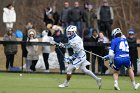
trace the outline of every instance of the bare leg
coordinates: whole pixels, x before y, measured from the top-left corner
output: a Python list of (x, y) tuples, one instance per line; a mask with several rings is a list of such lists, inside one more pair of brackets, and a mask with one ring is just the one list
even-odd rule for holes
[(134, 76), (134, 72), (133, 72), (132, 68), (129, 68), (128, 70), (129, 76), (131, 81), (134, 81), (135, 80)]
[(64, 82), (57, 87), (61, 87), (60, 88), (68, 87), (70, 79), (71, 79), (72, 75), (72, 71), (76, 70), (75, 69), (75, 67), (71, 66), (69, 66), (67, 70), (66, 80)]
[(135, 82), (134, 73), (132, 69), (133, 68), (128, 68), (128, 71), (130, 79), (132, 83), (132, 86), (135, 87), (136, 83)]
[(114, 81), (118, 81), (118, 74), (119, 72), (114, 70), (114, 71), (113, 75)]
[(120, 90), (119, 86), (118, 85), (118, 76), (119, 72), (115, 70), (114, 70), (113, 74), (114, 82), (114, 89), (116, 90)]
[(66, 80), (69, 81), (71, 79), (72, 75), (73, 74), (67, 74), (66, 76)]
[(130, 79), (132, 83), (132, 85), (135, 90), (139, 88), (140, 87), (140, 83), (136, 83), (135, 80), (134, 73), (132, 68), (128, 68), (128, 71)]

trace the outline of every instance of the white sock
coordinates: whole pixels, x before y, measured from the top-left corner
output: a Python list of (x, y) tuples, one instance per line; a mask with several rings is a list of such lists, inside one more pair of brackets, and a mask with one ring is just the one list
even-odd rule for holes
[(133, 87), (135, 87), (136, 83), (135, 84), (135, 80), (133, 81), (132, 82)]
[(118, 86), (118, 80), (114, 80), (114, 84), (117, 84)]
[(66, 80), (63, 82), (67, 83), (70, 81)]

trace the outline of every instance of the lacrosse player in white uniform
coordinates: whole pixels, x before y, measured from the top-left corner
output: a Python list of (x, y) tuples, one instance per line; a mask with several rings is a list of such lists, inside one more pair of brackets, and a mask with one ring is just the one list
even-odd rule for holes
[(73, 55), (67, 58), (65, 58), (65, 62), (68, 62), (69, 64), (67, 70), (67, 74), (66, 79), (63, 83), (58, 86), (59, 87), (61, 88), (68, 87), (69, 83), (70, 80), (72, 76), (72, 72), (77, 69), (80, 68), (82, 72), (90, 76), (95, 79), (100, 90), (101, 86), (101, 78), (99, 78), (91, 71), (86, 68), (87, 65), (91, 65), (90, 64), (86, 59), (86, 54), (83, 47), (83, 42), (81, 38), (76, 34), (77, 28), (76, 26), (71, 25), (69, 26), (68, 26), (66, 30), (66, 34), (68, 38), (68, 42), (69, 43), (65, 44), (60, 43), (59, 46), (67, 48), (71, 48), (70, 47), (73, 49), (74, 53)]

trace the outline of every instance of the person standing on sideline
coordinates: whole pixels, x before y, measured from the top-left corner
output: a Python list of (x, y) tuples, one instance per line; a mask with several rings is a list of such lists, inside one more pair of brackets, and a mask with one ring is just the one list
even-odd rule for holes
[(116, 90), (120, 90), (118, 82), (118, 77), (120, 68), (123, 66), (125, 66), (127, 68), (129, 75), (132, 85), (132, 86), (135, 90), (139, 88), (140, 84), (140, 83), (136, 83), (135, 80), (133, 69), (132, 70), (131, 63), (129, 53), (129, 46), (127, 41), (126, 38), (123, 37), (123, 34), (120, 28), (117, 28), (113, 30), (112, 33), (112, 37), (114, 37), (114, 38), (111, 42), (111, 47), (109, 51), (109, 54), (106, 56), (104, 56), (105, 61), (106, 59), (110, 59), (112, 62), (109, 63), (113, 65), (110, 66), (112, 67), (114, 71), (113, 70), (114, 85), (114, 89)]
[[(64, 7), (62, 11), (61, 10), (60, 21), (61, 22), (63, 29), (64, 27), (64, 32), (65, 30), (68, 26), (70, 24), (69, 21), (71, 20), (68, 20), (68, 14), (71, 8), (70, 9), (69, 2), (64, 2)], [(65, 32), (64, 33), (65, 35)]]
[(76, 1), (75, 3), (74, 1), (74, 6), (69, 12), (68, 17), (69, 19), (67, 20), (70, 20), (70, 25), (74, 25), (77, 26), (77, 32), (80, 37), (84, 36), (83, 35), (82, 28), (83, 14), (82, 9), (81, 11), (80, 5), (78, 1)]
[(13, 28), (13, 25), (16, 21), (16, 13), (12, 4), (9, 4), (9, 6), (8, 4), (6, 8), (3, 8), (3, 21), (6, 25), (6, 29), (12, 28), (11, 29)]
[(99, 31), (103, 31), (105, 35), (106, 37), (107, 35), (107, 39), (108, 37), (110, 41), (111, 39), (111, 37), (112, 27), (111, 27), (113, 23), (114, 15), (113, 10), (111, 6), (109, 6), (109, 4), (107, 0), (103, 0), (103, 4), (98, 10), (97, 15), (97, 19), (98, 23)]
[[(88, 36), (88, 32), (86, 31), (84, 31), (83, 36), (84, 48), (85, 50), (90, 51), (91, 51), (91, 46), (88, 46), (86, 43), (90, 42), (90, 37)], [(86, 52), (86, 57), (88, 62), (89, 61), (90, 63), (90, 57), (91, 59), (90, 55), (91, 54)], [(85, 67), (89, 70), (90, 68), (89, 64), (88, 66)], [(71, 56), (72, 56), (72, 55), (71, 54)]]
[(93, 5), (90, 4), (86, 7), (88, 8), (84, 11), (83, 16), (83, 21), (84, 19), (86, 29), (88, 33), (88, 37), (91, 37), (92, 36), (92, 32), (94, 28), (94, 21), (96, 18), (96, 16), (93, 10)]
[[(91, 43), (95, 43), (95, 45), (98, 41), (99, 37), (98, 33), (96, 29), (94, 29), (92, 33), (92, 37), (91, 35), (90, 40)], [(92, 72), (95, 73), (95, 68), (96, 58), (99, 59), (97, 56), (93, 55), (92, 56)], [(99, 54), (99, 51), (98, 46), (94, 46), (96, 45), (92, 46), (91, 47), (92, 53)], [(99, 66), (99, 61), (98, 64)]]
[[(62, 47), (56, 46), (55, 49), (55, 51), (57, 55), (58, 60), (60, 67), (60, 74), (66, 73), (65, 72), (65, 68), (64, 57), (66, 50), (66, 49)], [(55, 31), (54, 32), (52, 35), (54, 39), (55, 42), (60, 43), (60, 42), (65, 43), (67, 42), (67, 39), (63, 33), (63, 29), (59, 26), (55, 25), (51, 28)]]
[(135, 33), (132, 27), (131, 29), (130, 29), (128, 34), (129, 34), (127, 38), (128, 44), (131, 44), (129, 48), (130, 59), (134, 68), (134, 75), (137, 75), (137, 65), (138, 53), (137, 46), (135, 45), (137, 42), (137, 40), (135, 36)]
[[(15, 44), (4, 44), (4, 52), (6, 56), (6, 70), (8, 71), (10, 66), (11, 69), (13, 66), (14, 61), (14, 57), (17, 52), (17, 45)], [(3, 41), (17, 41), (15, 35), (13, 33), (13, 29), (9, 29), (5, 35), (4, 34)]]
[[(43, 59), (45, 64), (46, 70), (45, 68), (44, 72), (49, 72), (49, 65), (48, 60), (50, 52), (51, 52), (50, 47), (51, 46), (44, 46), (42, 47)], [(45, 29), (42, 33), (43, 38), (42, 36), (42, 42), (51, 42), (53, 39), (54, 38), (50, 36), (49, 33), (50, 32), (48, 28), (46, 31)]]
[(68, 66), (67, 70), (66, 79), (63, 83), (58, 86), (58, 87), (63, 88), (68, 87), (69, 83), (70, 80), (72, 76), (72, 72), (77, 69), (80, 68), (81, 70), (81, 71), (95, 79), (100, 90), (101, 86), (101, 78), (97, 77), (94, 73), (86, 68), (87, 65), (90, 65), (90, 62), (86, 60), (86, 54), (84, 50), (83, 44), (83, 40), (76, 34), (77, 28), (76, 26), (71, 25), (67, 27), (66, 31), (68, 39), (68, 43), (67, 44), (59, 43), (60, 48), (61, 47), (64, 47), (69, 48), (69, 47), (73, 48), (74, 54), (71, 56), (67, 58), (65, 58), (65, 62), (68, 62), (69, 63)]
[(44, 16), (43, 21), (46, 27), (48, 24), (54, 24), (53, 11), (52, 7), (48, 7), (44, 9)]
[[(98, 58), (98, 65), (99, 63), (98, 68), (98, 72), (101, 72), (101, 74), (105, 74), (105, 73), (108, 68), (105, 66), (104, 61), (102, 58)], [(99, 32), (99, 34), (98, 43), (101, 44), (109, 43), (109, 41), (107, 37), (105, 36), (103, 32)], [(98, 53), (100, 56), (104, 56), (107, 55), (108, 49), (108, 47), (103, 45), (99, 46), (98, 47)]]
[[(36, 68), (35, 67), (39, 58), (38, 51), (38, 46), (36, 45), (27, 45), (26, 48), (28, 53), (27, 56), (27, 60), (31, 61), (32, 63), (30, 67), (31, 72), (32, 71), (36, 71)], [(38, 42), (39, 41), (36, 37), (36, 31), (33, 29), (29, 29), (28, 31), (28, 35), (27, 42)]]
[[(22, 47), (22, 57), (26, 58), (25, 59), (26, 67), (26, 71), (30, 71), (30, 68), (31, 64), (30, 60), (27, 59), (27, 56), (28, 52), (26, 48), (27, 44), (22, 44), (21, 49)], [(28, 32), (29, 30), (34, 28), (32, 22), (28, 21), (30, 22), (27, 22), (25, 29), (25, 33), (24, 31), (22, 40), (23, 42), (27, 42), (28, 36)]]

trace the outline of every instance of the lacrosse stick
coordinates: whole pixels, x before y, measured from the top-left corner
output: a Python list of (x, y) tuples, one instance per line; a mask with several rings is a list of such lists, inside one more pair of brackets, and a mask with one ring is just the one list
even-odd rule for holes
[(91, 51), (83, 50), (84, 51), (88, 53), (92, 53), (91, 54), (103, 59), (105, 58), (97, 54), (93, 53), (89, 52)]

